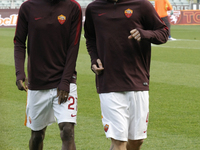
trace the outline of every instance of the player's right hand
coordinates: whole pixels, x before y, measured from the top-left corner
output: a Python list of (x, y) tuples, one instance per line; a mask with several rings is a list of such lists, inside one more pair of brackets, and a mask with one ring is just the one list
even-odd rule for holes
[(17, 79), (16, 84), (19, 90), (24, 91), (26, 91), (27, 93), (28, 87), (28, 82), (26, 78), (24, 83), (23, 84), (23, 80), (18, 80)]
[(57, 88), (57, 92), (58, 102), (59, 105), (66, 102), (68, 99), (69, 93), (68, 92), (63, 90), (59, 90), (59, 88)]
[(138, 41), (138, 42), (141, 41), (141, 37), (140, 32), (136, 29), (134, 29), (130, 31), (131, 36), (130, 34), (128, 37), (128, 39), (134, 39)]
[(95, 64), (92, 65), (92, 70), (96, 73), (94, 74), (100, 75), (103, 71), (104, 69), (102, 63), (100, 59), (97, 59), (97, 65)]

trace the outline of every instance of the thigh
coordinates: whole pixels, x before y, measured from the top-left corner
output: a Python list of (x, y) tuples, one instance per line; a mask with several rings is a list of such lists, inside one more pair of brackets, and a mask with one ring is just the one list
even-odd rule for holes
[[(56, 97), (54, 98), (53, 107), (55, 116), (57, 120), (58, 124), (63, 122), (67, 122), (76, 123), (77, 109), (78, 96), (77, 95), (77, 85), (73, 83), (74, 84), (70, 84), (70, 91), (67, 102), (60, 104), (58, 104), (58, 97)], [(57, 92), (54, 94), (57, 95)]]
[(126, 150), (127, 142), (128, 141), (122, 141), (111, 139), (111, 145), (110, 150), (116, 150), (114, 149), (122, 150)]
[(52, 107), (52, 98), (51, 94), (52, 90), (28, 90), (27, 98), (26, 115), (25, 125), (30, 128), (34, 131), (38, 131), (41, 130), (47, 126), (55, 121), (54, 115)]
[(127, 150), (140, 150), (140, 149), (142, 145), (144, 140), (142, 139), (140, 140), (128, 140), (127, 145)]
[(127, 141), (128, 139), (128, 127), (129, 103), (127, 100), (126, 95), (124, 92), (110, 92), (112, 93), (107, 93), (99, 94), (100, 99), (101, 103), (102, 122), (103, 124), (105, 133), (107, 138), (110, 138), (121, 141)]
[(148, 116), (149, 118), (149, 95), (148, 91), (137, 91), (135, 92), (129, 92), (129, 96), (131, 101), (130, 108), (130, 115), (129, 132), (129, 139), (134, 140), (145, 139), (147, 136)]

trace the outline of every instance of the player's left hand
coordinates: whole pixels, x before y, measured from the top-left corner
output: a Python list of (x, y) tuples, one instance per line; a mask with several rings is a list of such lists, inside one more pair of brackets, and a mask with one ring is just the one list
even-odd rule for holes
[(102, 74), (102, 73), (104, 69), (104, 68), (100, 59), (97, 59), (97, 64), (93, 64), (92, 66), (92, 70), (96, 73), (95, 74), (99, 75)]
[(58, 103), (59, 104), (65, 103), (68, 99), (68, 97), (69, 93), (67, 91), (61, 90), (60, 91), (57, 87), (57, 91)]
[(133, 38), (138, 41), (141, 41), (141, 36), (138, 30), (136, 29), (134, 29), (130, 31), (131, 36), (130, 34), (128, 37), (128, 39), (133, 39)]
[(17, 79), (16, 84), (19, 90), (27, 92), (28, 88), (28, 80), (26, 77), (24, 83), (23, 80), (18, 80)]

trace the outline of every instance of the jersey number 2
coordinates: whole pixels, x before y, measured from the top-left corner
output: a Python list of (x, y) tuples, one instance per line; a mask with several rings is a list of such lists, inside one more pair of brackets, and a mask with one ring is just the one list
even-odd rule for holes
[(69, 98), (68, 96), (68, 101), (72, 100), (72, 102), (68, 105), (68, 109), (74, 110), (73, 106), (75, 103), (75, 98), (76, 100), (78, 99), (71, 96)]

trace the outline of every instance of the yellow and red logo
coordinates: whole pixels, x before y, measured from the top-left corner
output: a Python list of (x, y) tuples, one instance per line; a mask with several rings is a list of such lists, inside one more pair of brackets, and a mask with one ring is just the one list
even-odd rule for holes
[(109, 128), (109, 125), (107, 123), (104, 127), (104, 131), (107, 132)]
[(29, 119), (30, 125), (32, 123), (31, 118), (29, 115)]
[(61, 14), (61, 15), (58, 16), (58, 20), (60, 24), (64, 24), (65, 20), (66, 22), (66, 17), (65, 16)]
[(130, 9), (126, 9), (124, 12), (127, 18), (130, 18), (132, 16), (133, 12), (134, 11)]

